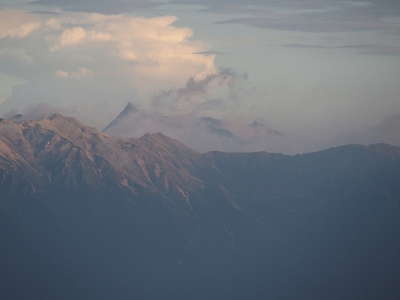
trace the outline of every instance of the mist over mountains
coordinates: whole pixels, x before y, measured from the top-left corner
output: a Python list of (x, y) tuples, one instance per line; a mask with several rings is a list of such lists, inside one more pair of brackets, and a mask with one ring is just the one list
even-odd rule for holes
[(400, 295), (400, 100), (400, 0), (116, 0), (0, 0), (0, 300), (123, 300), (128, 299), (151, 300), (400, 300)]
[(282, 131), (269, 125), (267, 121), (262, 119), (248, 120), (220, 118), (194, 114), (169, 116), (164, 114), (143, 110), (129, 102), (124, 108), (102, 131), (118, 136), (131, 137), (139, 137), (148, 132), (162, 132), (181, 141), (200, 152), (211, 151), (215, 150), (232, 152), (252, 152), (257, 151), (280, 152), (291, 154), (305, 152), (318, 151), (325, 148), (354, 143), (365, 144), (386, 143), (400, 146), (400, 119), (397, 114), (383, 119), (376, 123), (366, 124), (361, 128), (348, 128), (342, 132), (322, 134), (322, 132), (314, 132), (305, 128), (300, 128), (296, 131)]
[[(205, 83), (197, 82), (187, 83), (187, 87), (163, 93), (167, 100), (161, 102), (157, 105), (157, 99), (153, 99), (153, 103), (149, 108), (136, 102), (127, 102), (122, 104), (119, 111), (99, 123), (93, 122), (94, 118), (90, 115), (82, 114), (71, 107), (65, 106), (51, 105), (44, 103), (24, 107), (18, 110), (10, 110), (3, 115), (3, 119), (28, 120), (36, 120), (44, 118), (54, 113), (58, 113), (83, 120), (87, 123), (106, 133), (116, 136), (138, 138), (148, 133), (155, 133), (160, 132), (182, 142), (197, 151), (202, 152), (212, 151), (245, 152), (265, 151), (291, 154), (313, 152), (336, 146), (356, 143), (365, 145), (379, 143), (385, 143), (400, 146), (400, 126), (398, 114), (391, 115), (381, 118), (376, 118), (374, 122), (361, 123), (356, 126), (344, 124), (336, 128), (327, 128), (321, 123), (321, 128), (315, 126), (298, 126), (289, 130), (285, 125), (280, 127), (270, 122), (267, 117), (257, 118), (246, 115), (235, 117), (217, 113), (219, 105), (225, 106), (224, 101), (215, 99), (204, 102), (203, 90), (215, 80), (223, 80), (216, 76)], [(192, 111), (183, 111), (178, 109), (178, 102), (196, 102), (197, 93), (201, 94), (201, 103), (192, 105)], [(96, 107), (91, 115), (97, 115)], [(165, 104), (171, 102), (167, 109)]]
[(181, 141), (190, 146), (198, 151), (203, 152), (215, 150), (226, 151), (259, 151), (267, 148), (271, 148), (275, 150), (282, 149), (289, 143), (289, 139), (285, 139), (284, 134), (277, 130), (270, 127), (264, 122), (260, 120), (247, 121), (243, 120), (233, 120), (193, 114), (177, 115), (168, 116), (161, 113), (151, 112), (145, 110), (141, 110), (129, 102), (123, 110), (103, 130), (104, 132), (119, 136), (132, 137), (138, 137), (148, 132), (156, 132), (160, 131)]
[[(21, 116), (0, 120), (0, 205), (2, 246), (0, 254), (1, 264), (1, 291), (7, 299), (122, 299), (131, 298), (154, 299), (360, 299), (398, 299), (399, 250), (400, 148), (386, 144), (340, 146), (319, 152), (297, 155), (287, 155), (264, 152), (241, 153), (210, 152), (202, 154), (160, 133), (147, 134), (139, 138), (115, 137), (60, 114), (51, 114), (38, 120), (25, 120)], [(138, 112), (129, 104), (116, 120)]]
[(389, 143), (395, 145), (400, 145), (400, 114), (395, 114), (379, 121), (377, 124), (358, 134), (358, 136), (354, 135), (353, 134), (352, 139), (357, 141), (361, 143), (368, 143), (369, 141), (384, 142)]

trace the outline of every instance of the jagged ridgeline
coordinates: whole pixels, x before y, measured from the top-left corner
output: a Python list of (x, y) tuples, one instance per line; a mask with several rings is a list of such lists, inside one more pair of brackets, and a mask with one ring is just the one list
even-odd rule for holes
[[(399, 299), (400, 237), (400, 148), (383, 144), (367, 146), (349, 145), (314, 153), (291, 156), (264, 152), (250, 153), (196, 152), (177, 141), (161, 134), (147, 134), (140, 138), (122, 138), (114, 137), (59, 114), (53, 114), (40, 120), (0, 119), (0, 176), (1, 292), (5, 299), (305, 299)], [(117, 119), (131, 113), (136, 109), (129, 105)]]

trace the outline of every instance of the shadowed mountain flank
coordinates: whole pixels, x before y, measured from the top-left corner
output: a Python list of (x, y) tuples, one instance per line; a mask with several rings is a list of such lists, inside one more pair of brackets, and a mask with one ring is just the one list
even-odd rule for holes
[(130, 101), (125, 107), (118, 115), (118, 116), (109, 123), (103, 130), (103, 132), (107, 132), (110, 128), (111, 129), (119, 123), (128, 118), (132, 115), (138, 112), (138, 110)]
[[(400, 148), (385, 144), (363, 145), (348, 145), (317, 152), (291, 156), (264, 152), (242, 153), (210, 152), (201, 154), (160, 133), (146, 134), (139, 138), (114, 137), (59, 114), (52, 114), (39, 120), (0, 120), (0, 233), (3, 239), (0, 251), (0, 290), (7, 299), (134, 299), (283, 299), (291, 300), (326, 299), (368, 299), (394, 300), (400, 297), (398, 282), (400, 238)], [(136, 111), (129, 105), (121, 117)]]

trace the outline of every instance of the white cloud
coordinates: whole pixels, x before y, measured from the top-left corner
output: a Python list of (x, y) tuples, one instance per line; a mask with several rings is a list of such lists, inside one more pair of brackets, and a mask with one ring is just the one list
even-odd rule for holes
[(0, 10), (0, 39), (7, 38), (25, 38), (33, 32), (39, 29), (42, 25), (40, 20), (36, 17), (30, 14), (15, 10)]
[(185, 85), (177, 89), (172, 89), (164, 91), (155, 97), (152, 101), (153, 109), (172, 115), (192, 114), (205, 115), (209, 116), (211, 112), (215, 116), (220, 117), (221, 108), (225, 114), (233, 103), (237, 110), (237, 103), (234, 103), (234, 96), (240, 92), (236, 89), (239, 81), (244, 78), (228, 70), (224, 70), (217, 73), (212, 74), (200, 79), (190, 78)]
[(64, 30), (59, 38), (58, 45), (59, 49), (60, 48), (68, 46), (73, 46), (78, 44), (85, 40), (85, 39), (87, 35), (86, 31), (81, 27), (72, 27), (74, 28), (69, 28)]
[(170, 16), (151, 18), (89, 13), (72, 13), (57, 15), (36, 15), (18, 11), (0, 11), (0, 37), (9, 37), (0, 41), (0, 65), (3, 73), (24, 79), (25, 83), (15, 88), (7, 104), (8, 108), (39, 102), (59, 102), (77, 107), (85, 116), (93, 117), (93, 105), (108, 109), (108, 113), (100, 113), (94, 117), (103, 120), (113, 115), (129, 97), (139, 97), (144, 103), (165, 89), (175, 89), (184, 85), (190, 77), (199, 80), (218, 72), (214, 62), (215, 55), (198, 54), (209, 49), (203, 42), (195, 40), (191, 29), (175, 25), (176, 17)]
[[(109, 51), (109, 56), (114, 55), (119, 59), (133, 64), (132, 76), (141, 79), (136, 88), (143, 88), (147, 86), (145, 81), (155, 81), (159, 84), (169, 82), (173, 86), (182, 84), (190, 77), (203, 78), (217, 71), (214, 62), (214, 56), (196, 54), (208, 48), (202, 43), (191, 39), (193, 33), (191, 29), (174, 26), (177, 17), (169, 16), (153, 18), (133, 17), (119, 15), (109, 16), (98, 14), (78, 14), (79, 21), (85, 28), (81, 26), (67, 27), (69, 24), (63, 24), (65, 28), (57, 38), (52, 49), (56, 51), (60, 51), (78, 47), (104, 47)], [(70, 25), (79, 22), (76, 20), (69, 20)], [(155, 86), (149, 86), (151, 90)]]
[(69, 72), (64, 70), (60, 70), (56, 71), (56, 76), (60, 78), (69, 79), (80, 79), (84, 78), (88, 76), (92, 76), (93, 74), (93, 72), (86, 68), (82, 67), (78, 69), (79, 70)]

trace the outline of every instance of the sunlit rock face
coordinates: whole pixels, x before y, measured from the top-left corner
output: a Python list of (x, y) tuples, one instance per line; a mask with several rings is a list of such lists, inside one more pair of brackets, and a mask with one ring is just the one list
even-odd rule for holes
[(38, 175), (30, 177), (24, 175), (25, 180), (34, 180), (26, 186), (33, 194), (45, 192), (54, 185), (67, 189), (78, 191), (83, 188), (96, 192), (108, 187), (115, 188), (132, 195), (137, 195), (144, 190), (161, 195), (172, 193), (184, 198), (191, 192), (201, 188), (203, 184), (200, 179), (194, 177), (191, 172), (198, 154), (180, 143), (161, 134), (148, 134), (138, 139), (125, 139), (115, 138), (100, 132), (93, 128), (86, 127), (74, 119), (65, 117), (59, 114), (52, 114), (44, 119), (33, 121), (23, 121), (3, 120), (1, 124), (1, 155), (6, 160), (4, 180), (10, 180), (14, 173), (19, 171), (23, 173), (30, 172)]
[(397, 299), (400, 292), (397, 283), (399, 236), (400, 221), (398, 207), (400, 195), (400, 148), (384, 144), (368, 146), (350, 145), (313, 153), (292, 156), (262, 152), (248, 153), (211, 152), (199, 154), (177, 141), (161, 134), (148, 134), (138, 138), (114, 137), (59, 114), (50, 114), (36, 120), (28, 120), (20, 115), (0, 120), (0, 230), (4, 246), (0, 250), (2, 292), (10, 299), (42, 298), (61, 299), (123, 299), (128, 298), (159, 299), (163, 297), (174, 299), (348, 299)]

